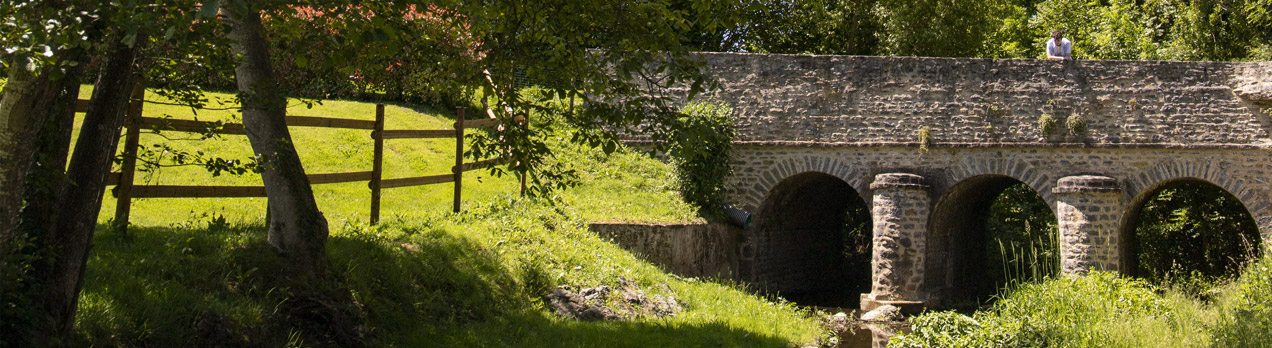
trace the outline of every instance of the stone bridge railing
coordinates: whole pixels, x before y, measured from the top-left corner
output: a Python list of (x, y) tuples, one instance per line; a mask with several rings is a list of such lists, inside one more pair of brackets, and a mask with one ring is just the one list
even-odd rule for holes
[[(1272, 62), (1253, 63), (1136, 61), (1087, 61), (1065, 62), (1025, 60), (738, 54), (701, 54), (722, 88), (710, 96), (735, 106), (740, 143), (894, 145), (919, 143), (918, 129), (930, 128), (930, 143), (945, 146), (999, 146), (1003, 144), (1041, 146), (1055, 146), (1060, 143), (1081, 143), (1089, 146), (1178, 147), (1243, 147), (1268, 145), (1272, 119), (1267, 113), (1272, 103)], [(1042, 134), (1038, 121), (1046, 115), (1057, 122), (1051, 135)], [(1065, 124), (1073, 116), (1086, 123), (1083, 132), (1069, 132)]]

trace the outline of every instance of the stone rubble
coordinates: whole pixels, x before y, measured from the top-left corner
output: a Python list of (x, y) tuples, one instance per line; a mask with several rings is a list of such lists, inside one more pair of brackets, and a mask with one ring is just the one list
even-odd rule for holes
[[(544, 297), (550, 308), (560, 316), (585, 321), (609, 321), (624, 320), (646, 316), (662, 318), (676, 315), (684, 310), (665, 284), (659, 286), (667, 295), (656, 294), (648, 297), (643, 289), (636, 283), (620, 276), (618, 279), (621, 286), (616, 290), (606, 285), (584, 288), (575, 293), (569, 286), (560, 286)], [(622, 301), (610, 301), (611, 297)]]

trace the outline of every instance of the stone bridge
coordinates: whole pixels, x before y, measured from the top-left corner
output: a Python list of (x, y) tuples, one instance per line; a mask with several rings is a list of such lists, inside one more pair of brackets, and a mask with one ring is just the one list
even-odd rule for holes
[(869, 294), (861, 294), (861, 307), (869, 309), (881, 303), (933, 305), (982, 280), (985, 216), (993, 199), (1008, 186), (1022, 182), (1040, 194), (1051, 207), (1058, 221), (1062, 273), (1080, 273), (1091, 269), (1127, 272), (1133, 270), (1133, 230), (1142, 204), (1166, 184), (1195, 180), (1222, 188), (1240, 200), (1256, 222), (1266, 244), (1272, 234), (1272, 63), (1008, 60), (736, 54), (702, 54), (721, 87), (709, 97), (733, 105), (738, 129), (734, 150), (734, 175), (728, 179), (728, 201), (753, 213), (754, 223), (739, 237), (737, 278), (778, 293), (808, 291), (836, 272), (836, 245), (848, 204), (867, 204), (873, 223), (872, 283)]

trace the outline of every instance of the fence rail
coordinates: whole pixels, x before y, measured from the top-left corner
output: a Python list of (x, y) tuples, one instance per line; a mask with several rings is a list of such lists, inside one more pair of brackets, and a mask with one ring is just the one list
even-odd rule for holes
[[(464, 108), (458, 108), (453, 130), (385, 130), (385, 106), (377, 103), (375, 121), (309, 116), (286, 116), (287, 127), (306, 127), (369, 130), (374, 143), (372, 171), (308, 174), (310, 184), (328, 184), (366, 181), (371, 191), (370, 224), (379, 222), (381, 189), (449, 183), (454, 183), (453, 211), (458, 212), (461, 208), (462, 173), (501, 164), (501, 157), (465, 163), (463, 153), (465, 129), (497, 127), (500, 123), (498, 119), (464, 120)], [(177, 185), (138, 185), (134, 183), (138, 148), (141, 129), (178, 132), (209, 133), (228, 135), (246, 135), (246, 130), (243, 124), (148, 117), (142, 116), (144, 105), (144, 88), (138, 85), (133, 92), (125, 121), (123, 160), (119, 172), (110, 172), (106, 185), (115, 186), (113, 192), (118, 201), (116, 211), (115, 221), (128, 222), (132, 198), (210, 198), (233, 197), (266, 197), (265, 186), (199, 186)], [(383, 142), (387, 139), (432, 139), (453, 137), (456, 141), (456, 158), (449, 174), (383, 179)], [(88, 100), (77, 100), (76, 112), (87, 112)], [(484, 115), (494, 116), (488, 110)]]

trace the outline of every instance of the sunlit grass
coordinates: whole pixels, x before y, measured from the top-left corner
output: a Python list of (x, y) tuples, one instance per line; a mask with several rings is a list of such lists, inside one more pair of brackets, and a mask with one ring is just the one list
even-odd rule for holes
[[(333, 230), (327, 249), (334, 270), (366, 316), (366, 334), (370, 346), (525, 346), (529, 347), (654, 346), (789, 346), (811, 342), (823, 333), (816, 320), (791, 304), (767, 301), (726, 282), (681, 278), (667, 273), (586, 231), (591, 221), (668, 222), (700, 221), (678, 196), (672, 167), (635, 150), (624, 149), (612, 155), (550, 139), (561, 160), (579, 172), (579, 185), (542, 200), (517, 197), (518, 183), (511, 177), (493, 178), (483, 170), (465, 173), (463, 213), (451, 213), (451, 184), (385, 190), (381, 225), (367, 225), (370, 192), (365, 183), (315, 185), (315, 195)], [(87, 343), (102, 346), (167, 346), (207, 339), (209, 323), (221, 322), (233, 336), (259, 346), (282, 346), (290, 340), (287, 331), (279, 331), (277, 306), (286, 295), (261, 285), (268, 271), (249, 266), (269, 254), (264, 246), (264, 198), (228, 198), (220, 199), (135, 199), (129, 234), (99, 229), (82, 297), (78, 327)], [(648, 295), (674, 295), (686, 311), (664, 319), (645, 317), (623, 322), (593, 323), (560, 318), (546, 308), (541, 297), (557, 286), (617, 286), (620, 276), (638, 283)], [(371, 141), (368, 131), (292, 128), (292, 133), (308, 173), (363, 171), (371, 169)], [(454, 160), (454, 140), (392, 140), (386, 141), (385, 178), (447, 173)], [(213, 177), (198, 167), (181, 167), (139, 177), (139, 183), (173, 185), (260, 185), (256, 175)], [(436, 129), (449, 127), (454, 116), (445, 111), (393, 105), (387, 108), (388, 129)], [(227, 136), (209, 141), (169, 141), (172, 146), (228, 158), (247, 158), (251, 151), (244, 136)], [(374, 104), (345, 101), (326, 101), (310, 110), (297, 103), (288, 112), (295, 115), (374, 119)], [(145, 115), (192, 118), (187, 108), (147, 104)], [(115, 204), (108, 193), (99, 221), (103, 227), (113, 217)], [(198, 120), (234, 120), (228, 112), (199, 112)], [(158, 135), (144, 135), (143, 145), (165, 140)]]
[(1125, 278), (1106, 272), (1097, 272), (1084, 276), (1064, 276), (1040, 282), (1023, 284), (988, 308), (968, 316), (952, 312), (933, 312), (913, 319), (914, 332), (896, 337), (889, 347), (1001, 347), (1042, 346), (1080, 347), (1265, 347), (1272, 344), (1268, 331), (1272, 324), (1272, 267), (1272, 259), (1264, 258), (1249, 268), (1240, 280), (1213, 290), (1215, 297), (1210, 301), (1176, 288), (1159, 288), (1145, 281)]

